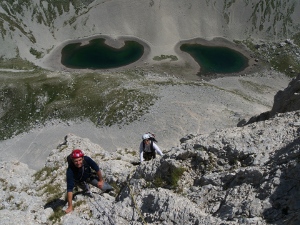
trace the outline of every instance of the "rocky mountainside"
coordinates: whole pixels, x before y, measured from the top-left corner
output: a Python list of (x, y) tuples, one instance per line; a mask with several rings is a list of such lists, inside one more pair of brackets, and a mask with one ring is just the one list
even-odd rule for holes
[(240, 121), (238, 125), (239, 126), (252, 123), (254, 122), (263, 121), (268, 119), (274, 116), (278, 113), (282, 113), (300, 110), (300, 97), (299, 99), (300, 91), (300, 74), (298, 74), (298, 76), (294, 79), (293, 79), (285, 90), (281, 91), (278, 91), (276, 95), (274, 97), (274, 103), (272, 108), (270, 111), (264, 112), (259, 115), (258, 115), (251, 117), (247, 123), (245, 123), (245, 120)]
[[(208, 134), (189, 134), (182, 138), (180, 146), (169, 149), (164, 156), (151, 161), (138, 164), (138, 153), (130, 149), (121, 149), (113, 153), (105, 151), (102, 147), (82, 138), (69, 133), (57, 148), (53, 149), (47, 160), (44, 168), (39, 171), (30, 170), (26, 165), (18, 162), (1, 162), (0, 171), (0, 180), (2, 188), (1, 193), (0, 212), (1, 224), (155, 224), (299, 224), (300, 198), (299, 193), (300, 169), (299, 165), (300, 153), (300, 110), (291, 112), (279, 113), (267, 120), (250, 124), (246, 126), (214, 131)], [(66, 185), (65, 181), (66, 157), (75, 148), (80, 148), (99, 163), (107, 181), (114, 186), (115, 190), (109, 194), (100, 192), (92, 188), (94, 198), (89, 198), (81, 194), (79, 189), (74, 200), (75, 209), (71, 214), (65, 215), (63, 211), (66, 207), (65, 196)], [(290, 84), (294, 86), (298, 79), (294, 79)]]
[[(221, 79), (198, 84), (209, 87), (200, 89), (195, 85), (178, 86), (173, 89), (162, 86), (158, 95), (172, 104), (172, 114), (168, 121), (158, 117), (157, 122), (167, 124), (166, 129), (175, 125), (172, 131), (181, 129), (181, 124), (187, 127), (191, 121), (203, 120), (196, 132), (182, 137), (178, 146), (164, 150), (164, 156), (148, 162), (139, 163), (138, 152), (133, 147), (119, 148), (115, 151), (106, 151), (107, 145), (120, 146), (118, 142), (136, 136), (136, 131), (120, 130), (107, 135), (111, 142), (101, 145), (70, 133), (61, 137), (61, 143), (52, 151), (45, 161), (45, 166), (37, 171), (18, 161), (0, 161), (0, 224), (129, 224), (133, 225), (144, 224), (163, 225), (180, 224), (300, 224), (300, 198), (299, 191), (300, 128), (299, 87), (300, 75), (292, 81), (286, 89), (277, 93), (272, 110), (239, 123), (239, 127), (214, 130), (217, 123), (227, 124), (222, 119), (229, 115), (240, 118), (240, 105), (245, 101), (244, 107), (269, 109), (268, 95), (273, 89), (264, 83), (264, 79), (280, 80), (278, 74), (270, 71), (270, 75), (258, 74), (256, 80), (248, 79), (229, 80)], [(201, 37), (207, 39), (219, 37), (238, 42), (255, 40), (262, 42), (254, 47), (269, 63), (276, 54), (287, 59), (284, 46), (297, 57), (294, 65), (299, 65), (299, 50), (292, 41), (279, 42), (296, 34), (300, 28), (300, 2), (295, 0), (242, 0), (238, 1), (200, 0), (175, 1), (171, 0), (132, 0), (125, 3), (121, 0), (71, 0), (62, 1), (50, 0), (6, 0), (0, 2), (0, 62), (10, 59), (25, 59), (47, 69), (46, 59), (55, 49), (68, 41), (103, 35), (114, 42), (120, 37), (135, 37), (149, 45), (152, 57), (164, 54), (175, 54), (174, 46), (180, 41)], [(66, 205), (66, 156), (76, 147), (99, 163), (107, 182), (115, 188), (109, 194), (92, 187), (93, 199), (83, 195), (80, 189), (76, 190), (73, 213), (65, 215)], [(2, 155), (16, 154), (20, 158), (30, 157), (38, 165), (37, 157), (44, 158), (45, 148), (37, 146), (38, 151), (31, 151), (30, 146), (34, 146), (40, 136), (36, 135), (27, 147), (22, 145), (12, 148), (5, 142)], [(43, 73), (47, 79), (57, 77), (73, 80), (72, 75), (63, 72)], [(2, 67), (4, 79), (20, 77), (23, 75), (7, 74), (5, 68), (14, 69), (16, 61), (12, 60), (12, 67)], [(214, 122), (209, 131), (204, 130), (207, 120), (219, 116)], [(198, 117), (190, 108), (201, 108), (207, 110)], [(288, 67), (292, 74), (298, 73), (297, 68), (288, 61)], [(170, 112), (155, 105), (151, 110), (155, 116), (159, 108), (164, 113)], [(165, 83), (176, 86), (172, 80), (158, 80), (157, 85)], [(195, 91), (200, 95), (192, 95), (192, 101), (188, 102), (186, 97)], [(14, 105), (8, 101), (3, 101), (6, 97), (2, 95), (2, 105)], [(255, 90), (259, 95), (249, 97), (250, 89)], [(38, 74), (40, 67), (25, 72)], [(225, 99), (219, 97), (226, 92), (237, 95), (226, 95)], [(121, 83), (125, 86), (129, 83), (124, 78)], [(228, 104), (228, 98), (237, 100)], [(41, 141), (48, 142), (46, 134)], [(92, 78), (92, 82), (99, 84), (98, 80)], [(243, 87), (243, 93), (235, 85)], [(148, 86), (141, 86), (145, 89), (152, 91)], [(41, 94), (39, 100), (47, 100)], [(20, 72), (27, 68), (17, 68)], [(181, 120), (179, 125), (173, 120)], [(276, 46), (272, 41), (281, 43)], [(210, 109), (203, 102), (210, 104)]]
[[(162, 54), (168, 54), (180, 40), (186, 40), (201, 37), (209, 38), (222, 37), (232, 40), (244, 40), (249, 38), (263, 40), (277, 41), (289, 38), (299, 31), (299, 15), (300, 5), (298, 0), (255, 0), (251, 1), (247, 0), (234, 1), (204, 0), (197, 1), (193, 0), (176, 1), (170, 0), (132, 0), (125, 3), (121, 0), (97, 1), (93, 0), (79, 1), (68, 0), (62, 1), (50, 0), (46, 1), (34, 0), (7, 0), (0, 2), (0, 26), (1, 30), (0, 41), (1, 46), (0, 57), (7, 58), (13, 58), (19, 56), (37, 64), (58, 45), (69, 39), (75, 40), (96, 35), (107, 35), (114, 39), (120, 36), (134, 36), (151, 45), (152, 50), (158, 56)], [(169, 46), (168, 52), (161, 52), (162, 46)]]
[(274, 103), (272, 108), (270, 112), (270, 117), (274, 116), (277, 113), (292, 112), (290, 111), (300, 110), (300, 97), (299, 99), (300, 91), (300, 74), (298, 74), (298, 76), (290, 82), (289, 86), (284, 90), (277, 93), (274, 98)]

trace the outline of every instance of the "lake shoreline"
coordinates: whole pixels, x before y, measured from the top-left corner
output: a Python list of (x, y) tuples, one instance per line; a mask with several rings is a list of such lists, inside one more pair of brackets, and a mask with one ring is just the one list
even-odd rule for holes
[(190, 63), (198, 72), (197, 73), (199, 73), (201, 69), (197, 62), (194, 60), (192, 56), (187, 53), (180, 50), (180, 46), (183, 44), (197, 44), (212, 47), (225, 47), (240, 53), (248, 59), (248, 66), (243, 70), (238, 72), (232, 73), (224, 73), (204, 75), (200, 75), (198, 74), (198, 77), (205, 80), (210, 80), (222, 77), (233, 76), (238, 76), (253, 73), (264, 70), (265, 66), (259, 63), (258, 59), (254, 58), (249, 50), (245, 46), (241, 44), (237, 44), (228, 40), (224, 38), (218, 37), (216, 37), (209, 40), (208, 39), (200, 38), (191, 39), (187, 40), (183, 40), (177, 43), (175, 47), (175, 52), (179, 55), (186, 61)]
[[(186, 40), (182, 40), (175, 45), (173, 49), (173, 54), (179, 58), (173, 61), (169, 59), (158, 61), (154, 61), (151, 49), (151, 44), (137, 37), (131, 36), (111, 37), (107, 35), (95, 35), (89, 37), (73, 40), (68, 40), (62, 43), (50, 52), (49, 54), (40, 65), (40, 66), (50, 70), (73, 72), (102, 72), (104, 71), (117, 72), (129, 69), (139, 68), (143, 68), (154, 71), (158, 68), (163, 67), (159, 72), (165, 72), (169, 74), (175, 73), (173, 74), (181, 79), (190, 80), (197, 80), (201, 79), (208, 80), (218, 78), (218, 77), (233, 76), (257, 72), (265, 68), (259, 64), (257, 59), (252, 57), (251, 53), (243, 44), (237, 44), (226, 39), (225, 38), (217, 37), (211, 39), (197, 38)], [(120, 48), (124, 46), (124, 42), (129, 40), (138, 42), (140, 44), (144, 46), (144, 55), (137, 61), (128, 65), (111, 69), (80, 69), (68, 68), (61, 63), (61, 51), (66, 46), (73, 43), (81, 43), (81, 45), (86, 45), (92, 40), (101, 38), (105, 39), (105, 44), (106, 44), (114, 48)], [(211, 74), (207, 76), (203, 75), (199, 76), (200, 68), (199, 64), (187, 53), (180, 50), (180, 45), (187, 44), (198, 44), (215, 47), (226, 47), (238, 52), (245, 56), (248, 60), (248, 66), (242, 71), (228, 74), (224, 73), (220, 74)], [(181, 72), (177, 72), (171, 67), (181, 67)]]

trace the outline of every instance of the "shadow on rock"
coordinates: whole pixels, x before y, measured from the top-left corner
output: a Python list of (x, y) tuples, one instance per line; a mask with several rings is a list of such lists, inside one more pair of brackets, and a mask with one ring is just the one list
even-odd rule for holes
[[(48, 208), (52, 208), (53, 210), (54, 211), (55, 211), (60, 208), (61, 208), (66, 205), (67, 201), (67, 200), (58, 199), (54, 199), (44, 205), (44, 209)], [(82, 191), (80, 191), (73, 194), (73, 200), (76, 200), (77, 196), (77, 195), (84, 194), (84, 192)]]
[(291, 112), (293, 111), (300, 110), (300, 74), (298, 74), (297, 77), (292, 80), (289, 84), (287, 88), (286, 88), (282, 91), (278, 91), (274, 97), (274, 103), (271, 110), (266, 112), (264, 112), (259, 115), (251, 117), (247, 122), (246, 119), (241, 120), (237, 125), (237, 127), (240, 127), (245, 126), (252, 123), (268, 120), (276, 115), (276, 114), (281, 113)]
[(268, 194), (267, 192), (271, 193), (270, 197), (270, 201), (271, 207), (267, 209), (262, 213), (266, 221), (273, 224), (300, 224), (300, 216), (299, 212), (300, 208), (300, 167), (299, 163), (300, 157), (300, 137), (293, 142), (288, 145), (284, 148), (278, 151), (270, 161), (269, 164), (270, 168), (274, 168), (270, 172), (269, 177), (266, 178), (267, 188), (263, 188), (261, 193), (261, 197), (263, 197), (263, 193)]
[(67, 202), (65, 200), (59, 199), (55, 199), (51, 201), (44, 205), (44, 209), (48, 208), (52, 208), (54, 210), (52, 211), (56, 211), (56, 210), (63, 207)]

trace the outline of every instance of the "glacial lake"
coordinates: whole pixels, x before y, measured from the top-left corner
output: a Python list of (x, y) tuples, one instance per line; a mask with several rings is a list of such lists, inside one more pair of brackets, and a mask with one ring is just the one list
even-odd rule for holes
[(81, 46), (81, 43), (74, 43), (66, 45), (62, 50), (61, 55), (62, 53), (61, 62), (62, 64), (69, 68), (84, 69), (107, 69), (116, 68), (128, 65), (139, 60), (143, 56), (144, 52), (144, 46), (134, 41), (125, 41), (125, 45), (118, 49), (105, 44), (105, 39), (100, 38), (98, 39), (91, 40), (88, 44)]
[(213, 74), (220, 73), (218, 74), (240, 72), (244, 70), (248, 65), (248, 59), (242, 54), (236, 51), (226, 47), (222, 47), (208, 46), (197, 44), (184, 44), (180, 46), (180, 50), (185, 52), (191, 55), (201, 68), (200, 69), (200, 74)]

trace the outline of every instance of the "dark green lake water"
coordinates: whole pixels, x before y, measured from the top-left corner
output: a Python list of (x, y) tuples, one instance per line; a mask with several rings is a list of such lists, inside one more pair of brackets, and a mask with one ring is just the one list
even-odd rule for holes
[(200, 65), (201, 69), (200, 70), (200, 74), (205, 74), (226, 73), (233, 73), (243, 71), (248, 65), (248, 59), (242, 54), (229, 48), (225, 47), (216, 47), (206, 46), (198, 44), (184, 44), (179, 48), (183, 51), (186, 52), (192, 56), (196, 62)]
[(105, 39), (99, 38), (101, 39), (95, 39), (91, 41), (86, 45), (80, 47), (81, 43), (77, 43), (66, 45), (62, 50), (62, 54), (61, 63), (69, 68), (86, 69), (86, 68), (93, 69), (105, 69), (116, 68), (128, 65), (138, 60), (143, 56), (144, 52), (144, 47), (137, 42), (131, 41), (125, 41), (125, 45), (119, 49), (114, 48), (105, 44)]

